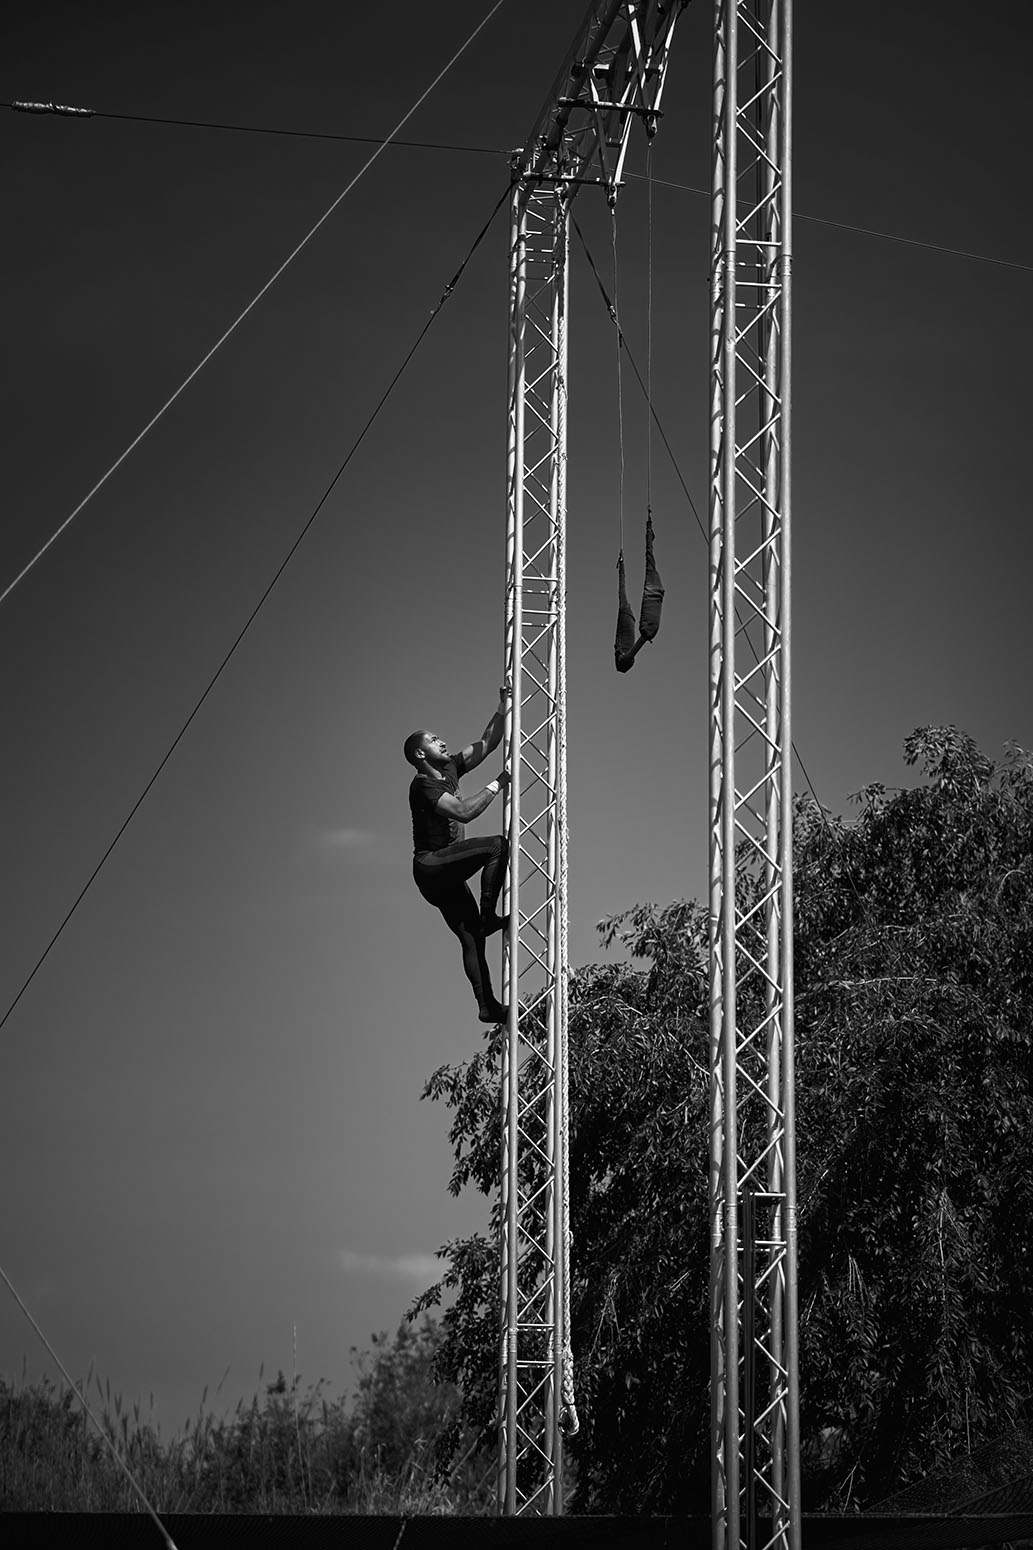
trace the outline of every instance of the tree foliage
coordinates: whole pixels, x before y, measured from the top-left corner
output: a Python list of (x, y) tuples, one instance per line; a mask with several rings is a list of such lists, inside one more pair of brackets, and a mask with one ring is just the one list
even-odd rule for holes
[[(924, 779), (912, 789), (864, 788), (856, 820), (845, 823), (800, 798), (794, 813), (797, 1084), (800, 1219), (801, 1409), (806, 1505), (868, 1506), (1018, 1422), (1033, 1384), (1033, 1267), (1029, 1228), (1033, 1189), (1033, 761), (1015, 746), (996, 765), (964, 734), (950, 728), (920, 728), (905, 743), (905, 757)], [(645, 904), (601, 925), (604, 943), (622, 942), (631, 960), (591, 966), (572, 976), (570, 1027), (574, 1339), (582, 1432), (571, 1448), (577, 1479), (576, 1511), (702, 1511), (709, 1473), (707, 918), (701, 906), (683, 902), (663, 908)], [(489, 1429), (495, 1404), (497, 1317), (495, 1238), (476, 1236), (447, 1245), (444, 1281), (418, 1301), (425, 1308), (451, 1288), (436, 1367), (463, 1391), (466, 1422)], [(452, 1109), (453, 1192), (471, 1183), (491, 1197), (497, 1188), (498, 1041), (490, 1041), (470, 1062), (436, 1071), (425, 1091)]]

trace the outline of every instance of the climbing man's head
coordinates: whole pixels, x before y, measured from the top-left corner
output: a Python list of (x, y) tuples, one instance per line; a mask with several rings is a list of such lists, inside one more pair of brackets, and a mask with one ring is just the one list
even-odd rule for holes
[(406, 740), (404, 746), (404, 753), (408, 762), (418, 769), (430, 764), (440, 766), (447, 762), (449, 755), (447, 745), (437, 734), (423, 730), (412, 733)]
[(406, 739), (404, 745), (404, 754), (406, 761), (416, 767), (423, 761), (419, 756), (423, 753), (425, 740), (427, 736), (426, 732), (421, 729), (410, 734)]

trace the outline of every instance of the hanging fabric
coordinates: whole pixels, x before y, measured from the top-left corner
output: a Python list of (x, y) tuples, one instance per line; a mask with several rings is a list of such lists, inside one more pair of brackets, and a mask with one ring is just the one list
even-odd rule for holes
[(615, 664), (618, 672), (625, 673), (633, 666), (636, 650), (634, 613), (627, 599), (624, 555), (621, 549), (618, 562), (619, 591), (617, 625), (614, 650), (615, 654)]
[(655, 563), (651, 497), (652, 487), (651, 389), (652, 385), (652, 195), (651, 162), (647, 148), (648, 228), (647, 351), (647, 510), (645, 540), (645, 570), (637, 640), (635, 636), (634, 615), (627, 598), (623, 540), (623, 416), (620, 362), (623, 341), (616, 305), (617, 279), (616, 225), (614, 216), (613, 232), (614, 266), (614, 303), (611, 309), (617, 333), (618, 407), (620, 458), (620, 490), (619, 494), (621, 545), (618, 562), (618, 611), (615, 644), (615, 664), (618, 672), (625, 673), (630, 670), (641, 647), (654, 639), (659, 630), (665, 589)]
[(645, 568), (643, 593), (639, 624), (640, 635), (644, 641), (653, 641), (659, 629), (664, 592), (663, 584), (655, 565), (653, 545), (654, 533), (652, 518), (652, 346), (653, 292), (652, 145), (657, 123), (654, 119), (647, 122), (646, 174), (647, 196), (647, 371), (646, 394), (647, 466)]
[(655, 563), (653, 546), (654, 536), (651, 515), (647, 513), (645, 575), (638, 628), (638, 636), (636, 640), (634, 614), (627, 597), (624, 556), (622, 549), (618, 562), (618, 611), (615, 644), (615, 664), (618, 672), (625, 673), (630, 670), (641, 647), (654, 639), (660, 627), (662, 606), (665, 590)]
[(653, 547), (654, 535), (651, 513), (647, 511), (646, 534), (645, 575), (639, 623), (639, 632), (644, 642), (654, 640), (660, 626), (662, 606), (665, 590), (659, 573), (655, 564)]

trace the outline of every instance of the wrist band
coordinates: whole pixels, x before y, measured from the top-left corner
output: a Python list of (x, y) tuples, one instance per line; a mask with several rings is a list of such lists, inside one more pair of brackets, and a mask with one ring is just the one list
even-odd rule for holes
[(497, 794), (500, 788), (499, 783), (495, 778), (487, 783), (486, 789), (494, 794)]

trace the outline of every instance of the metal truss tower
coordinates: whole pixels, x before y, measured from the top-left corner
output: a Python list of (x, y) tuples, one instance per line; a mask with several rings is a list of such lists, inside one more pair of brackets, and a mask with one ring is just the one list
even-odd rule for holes
[(790, 702), (790, 549), (791, 0), (715, 0), (714, 69), (710, 555), (711, 1220), (713, 1515), (715, 1550), (798, 1550), (800, 1543), (792, 953), (792, 822)]
[(566, 517), (566, 372), (569, 210), (580, 186), (595, 183), (616, 198), (633, 119), (641, 116), (650, 135), (655, 131), (674, 23), (687, 0), (594, 0), (523, 152), (514, 157), (511, 213), (506, 627), (505, 658), (513, 689), (505, 752), (512, 779), (506, 815), (510, 847), (504, 978), (510, 1011), (503, 1058), (500, 1229), (501, 1322), (499, 1335), (498, 1508), (505, 1514), (557, 1514), (563, 1511), (563, 1435), (577, 1429), (570, 1343), (567, 1202), (567, 960), (565, 662)]

